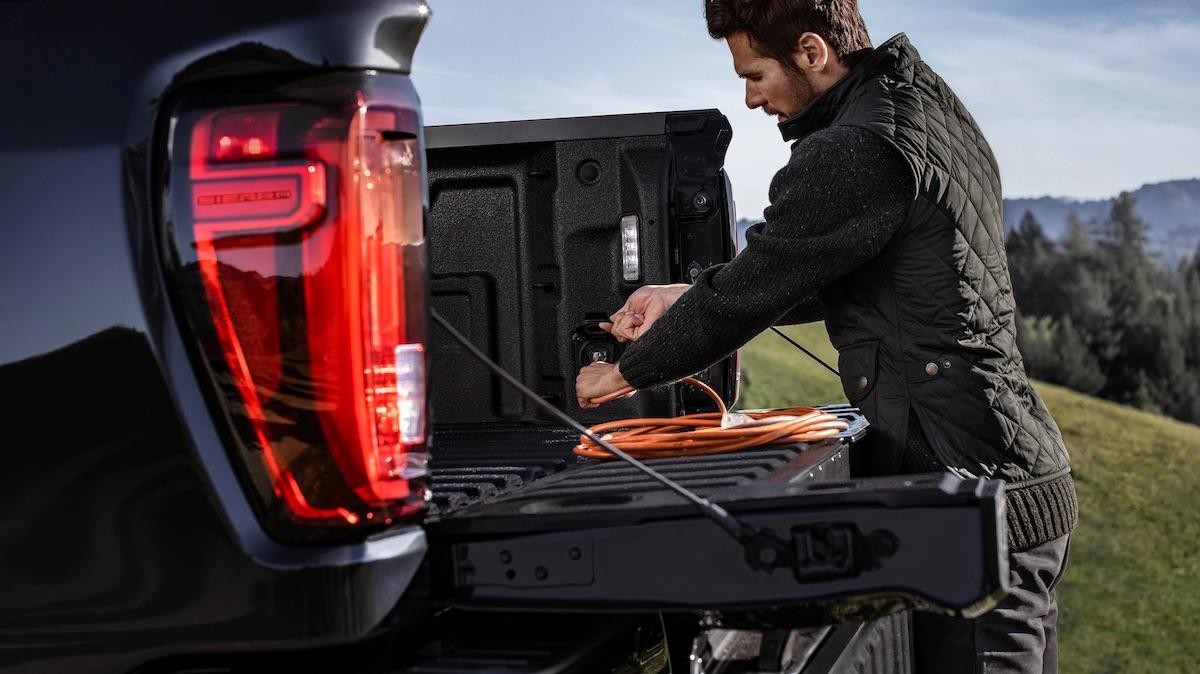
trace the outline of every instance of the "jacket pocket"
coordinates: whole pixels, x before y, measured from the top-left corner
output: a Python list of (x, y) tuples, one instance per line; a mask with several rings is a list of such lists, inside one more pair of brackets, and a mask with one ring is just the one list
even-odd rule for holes
[(871, 393), (874, 388), (878, 374), (877, 358), (878, 342), (872, 341), (849, 346), (839, 351), (838, 366), (843, 389), (850, 403), (857, 403)]

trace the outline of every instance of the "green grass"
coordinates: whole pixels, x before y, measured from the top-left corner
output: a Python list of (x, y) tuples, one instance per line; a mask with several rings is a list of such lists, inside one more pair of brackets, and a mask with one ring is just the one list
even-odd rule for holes
[[(1070, 451), (1082, 517), (1073, 537), (1068, 571), (1059, 590), (1061, 671), (1066, 673), (1129, 672), (1200, 672), (1200, 427), (1086, 396), (1060, 387), (1037, 382), (1036, 386), (1059, 424)], [(765, 332), (743, 350), (744, 383), (739, 407), (748, 408), (845, 401), (837, 378), (774, 334)], [(834, 366), (836, 357), (821, 324), (785, 328), (790, 335)]]

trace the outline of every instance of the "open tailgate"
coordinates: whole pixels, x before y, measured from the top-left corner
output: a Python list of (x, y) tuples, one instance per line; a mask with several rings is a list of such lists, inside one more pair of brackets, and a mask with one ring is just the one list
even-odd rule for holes
[[(461, 608), (605, 611), (688, 610), (755, 611), (767, 608), (788, 609), (804, 623), (816, 624), (866, 618), (906, 608), (919, 608), (970, 617), (990, 608), (1008, 589), (1002, 482), (991, 480), (962, 480), (948, 474), (845, 480), (849, 443), (844, 440), (809, 446), (763, 448), (724, 456), (647, 461), (670, 478), (693, 483), (693, 489), (749, 525), (766, 528), (788, 543), (795, 556), (790, 562), (762, 559), (676, 495), (664, 489), (649, 488), (622, 463), (592, 463), (540, 480), (527, 488), (435, 518), (426, 526), (433, 546), (436, 588), (453, 604)], [(697, 475), (728, 476), (754, 462), (778, 465), (757, 479), (710, 488), (694, 485)]]

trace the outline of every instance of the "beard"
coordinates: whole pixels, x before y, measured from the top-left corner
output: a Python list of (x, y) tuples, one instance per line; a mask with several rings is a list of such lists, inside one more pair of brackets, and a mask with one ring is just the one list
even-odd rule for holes
[(775, 111), (779, 113), (784, 114), (786, 118), (791, 118), (803, 111), (818, 95), (815, 87), (804, 72), (789, 64), (785, 64), (784, 71), (792, 93), (792, 100), (788, 102), (791, 109)]

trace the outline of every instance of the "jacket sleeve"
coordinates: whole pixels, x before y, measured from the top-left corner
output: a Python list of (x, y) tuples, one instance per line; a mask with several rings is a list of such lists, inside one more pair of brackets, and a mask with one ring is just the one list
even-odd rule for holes
[(811, 316), (818, 291), (877, 255), (901, 226), (915, 195), (914, 179), (898, 150), (868, 131), (852, 127), (832, 127), (814, 134), (795, 146), (789, 163), (775, 175), (770, 188), (772, 203), (764, 212), (765, 223), (747, 231), (747, 248), (727, 264), (708, 269), (644, 335), (628, 347), (618, 366), (623, 376), (635, 389), (663, 385), (702, 370), (728, 355), (768, 327), (783, 320)]
[[(794, 306), (777, 321), (774, 325), (794, 325), (822, 321), (825, 317), (825, 307), (816, 295)], [(763, 221), (750, 226), (748, 229), (760, 231), (766, 225)]]
[(820, 321), (824, 320), (826, 316), (825, 306), (819, 298), (815, 295), (796, 305), (775, 322), (776, 326), (789, 325), (795, 325)]
[[(814, 322), (824, 320), (826, 314), (824, 305), (816, 295), (794, 306), (775, 323), (775, 325), (794, 325)], [(749, 227), (750, 230), (760, 230), (766, 223), (760, 222)], [(722, 263), (713, 267), (723, 267), (725, 263)]]

